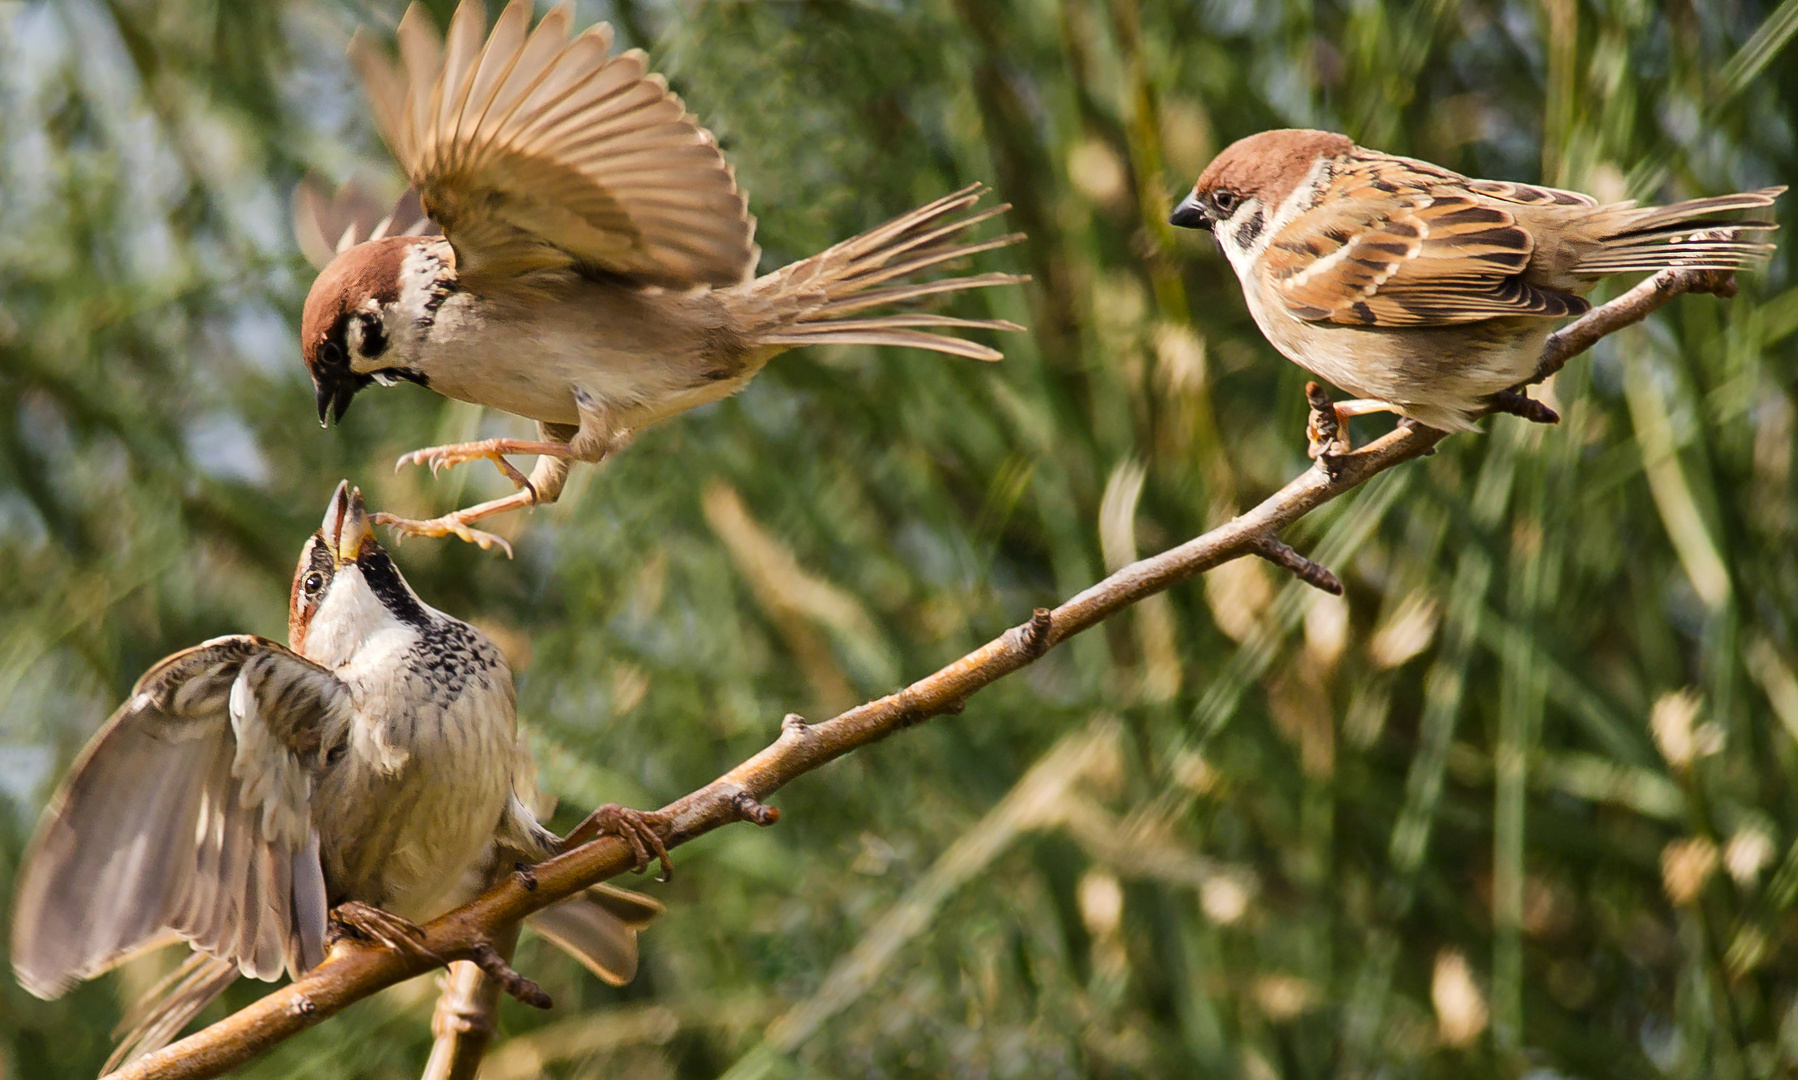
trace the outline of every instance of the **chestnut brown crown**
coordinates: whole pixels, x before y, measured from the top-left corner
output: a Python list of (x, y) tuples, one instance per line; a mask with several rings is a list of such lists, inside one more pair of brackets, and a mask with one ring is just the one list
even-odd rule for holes
[(1190, 196), (1179, 206), (1172, 223), (1184, 227), (1204, 227), (1229, 218), (1235, 209), (1250, 198), (1258, 199), (1268, 214), (1281, 205), (1320, 158), (1344, 157), (1354, 149), (1354, 143), (1344, 135), (1311, 129), (1281, 129), (1261, 133), (1238, 140), (1222, 151), (1200, 175)]
[(316, 388), (321, 426), (329, 415), (340, 421), (355, 393), (373, 381), (370, 374), (355, 372), (348, 330), (351, 319), (364, 319), (362, 338), (364, 356), (376, 354), (385, 346), (379, 310), (400, 298), (401, 270), (406, 258), (415, 247), (432, 241), (430, 237), (396, 236), (361, 243), (342, 252), (320, 272), (307, 297), (301, 321), (302, 357)]

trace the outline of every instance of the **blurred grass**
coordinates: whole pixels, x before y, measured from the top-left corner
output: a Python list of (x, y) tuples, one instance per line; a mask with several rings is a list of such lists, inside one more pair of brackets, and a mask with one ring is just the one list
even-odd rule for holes
[[(1733, 302), (1688, 297), (1576, 362), (1551, 388), (1564, 423), (1547, 431), (1501, 420), (1304, 521), (1292, 538), (1348, 582), (1340, 602), (1243, 563), (1174, 592), (931, 723), (783, 792), (779, 828), (718, 834), (686, 848), (637, 983), (614, 991), (528, 938), (520, 962), (558, 1001), (547, 1016), (506, 1006), (494, 1076), (850, 1076), (1775, 1076), (1798, 1068), (1798, 571), (1792, 463), (1798, 290), (1785, 252)], [(563, 825), (602, 798), (655, 805), (704, 782), (772, 737), (783, 712), (818, 714), (936, 667), (1119, 562), (1182, 541), (1302, 469), (1303, 375), (1265, 345), (1209, 240), (1164, 227), (1168, 202), (1227, 141), (1269, 126), (1310, 123), (1481, 175), (1562, 183), (1617, 198), (1694, 196), (1782, 182), (1798, 172), (1798, 3), (1076, 1), (581, 5), (581, 21), (613, 17), (721, 137), (752, 199), (769, 265), (805, 254), (973, 178), (993, 182), (1031, 239), (1003, 266), (1033, 274), (1032, 287), (965, 300), (968, 312), (1028, 322), (994, 367), (893, 350), (820, 349), (783, 356), (742, 396), (654, 430), (522, 527), (511, 564), (460, 545), (407, 544), (398, 557), (423, 596), (494, 631), (521, 662), (520, 699)], [(341, 57), (352, 25), (396, 21), (393, 3), (0, 2), (0, 790), (0, 886), (6, 886), (49, 783), (142, 670), (167, 652), (221, 632), (281, 634), (291, 562), (340, 476), (394, 510), (435, 512), (501, 488), (491, 472), (392, 473), (401, 451), (514, 423), (407, 388), (366, 394), (340, 430), (318, 432), (292, 330), (310, 275), (286, 238), (286, 193), (304, 170), (390, 169)], [(92, 1075), (122, 1002), (156, 972), (154, 958), (51, 1004), (0, 988), (0, 1073), (31, 1078)], [(282, 1047), (242, 1075), (411, 1076), (423, 1063), (431, 985), (394, 989)], [(1088, 747), (1050, 805), (1016, 813), (1072, 747)]]

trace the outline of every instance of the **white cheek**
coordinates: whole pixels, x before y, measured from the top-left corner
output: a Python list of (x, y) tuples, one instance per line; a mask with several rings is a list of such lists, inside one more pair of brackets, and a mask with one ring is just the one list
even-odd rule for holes
[(370, 590), (359, 569), (352, 565), (341, 568), (314, 614), (306, 632), (305, 645), (308, 658), (327, 668), (334, 669), (348, 663), (381, 631), (402, 626)]
[[(1248, 283), (1257, 272), (1259, 260), (1275, 236), (1316, 204), (1319, 192), (1329, 181), (1328, 159), (1319, 159), (1282, 202), (1269, 210), (1258, 197), (1247, 200), (1227, 222), (1219, 225), (1215, 231), (1220, 245), (1242, 281)], [(1263, 214), (1262, 226), (1250, 236), (1243, 227), (1257, 211)]]
[[(1221, 249), (1240, 278), (1246, 281), (1252, 272), (1254, 261), (1266, 247), (1269, 228), (1265, 209), (1258, 198), (1250, 198), (1244, 202), (1228, 220), (1220, 223), (1214, 229), (1214, 234)], [(1245, 226), (1259, 216), (1260, 222), (1259, 229), (1245, 230)]]

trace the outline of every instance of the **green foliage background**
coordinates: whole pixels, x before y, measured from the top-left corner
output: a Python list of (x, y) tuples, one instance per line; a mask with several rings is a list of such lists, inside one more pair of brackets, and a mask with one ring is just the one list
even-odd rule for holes
[[(1793, 510), (1798, 293), (1788, 250), (1732, 302), (1688, 297), (1574, 364), (1551, 390), (1565, 421), (1551, 430), (1502, 419), (1328, 507), (1290, 537), (1344, 574), (1344, 604), (1248, 563), (1174, 590), (935, 721), (814, 774), (781, 795), (777, 829), (733, 828), (683, 849), (636, 983), (614, 991), (528, 938), (519, 962), (558, 1002), (546, 1015), (508, 1003), (487, 1077), (1772, 1076), (1798, 1069), (1798, 517)], [(1211, 241), (1162, 225), (1169, 202), (1222, 144), (1268, 126), (1315, 125), (1474, 173), (1650, 199), (1720, 193), (1798, 176), (1797, 1), (1652, 4), (1643, 0), (956, 0), (762, 3), (618, 1), (579, 7), (643, 48), (723, 142), (753, 200), (767, 267), (810, 252), (972, 179), (992, 181), (1031, 240), (988, 261), (1035, 281), (959, 303), (1030, 324), (993, 367), (898, 350), (814, 349), (782, 357), (740, 397), (661, 426), (521, 526), (516, 562), (453, 543), (408, 543), (398, 560), (428, 601), (494, 630), (520, 662), (520, 700), (564, 826), (600, 800), (654, 806), (703, 783), (770, 740), (786, 711), (817, 717), (927, 672), (1123, 561), (1179, 542), (1264, 496), (1302, 468), (1302, 375), (1260, 339)], [(293, 336), (310, 273), (288, 238), (286, 196), (303, 172), (392, 174), (342, 57), (356, 23), (391, 29), (399, 7), (334, 0), (0, 2), (0, 782), (0, 887), (6, 888), (48, 786), (140, 672), (164, 654), (218, 633), (282, 634), (291, 563), (341, 476), (390, 510), (432, 514), (503, 488), (491, 470), (393, 473), (401, 451), (518, 425), (410, 388), (366, 393), (340, 430), (318, 431)], [(152, 957), (50, 1004), (0, 984), (0, 1076), (92, 1076), (123, 1003), (172, 960)], [(429, 979), (368, 1001), (241, 1071), (246, 1076), (415, 1076), (428, 1044)]]

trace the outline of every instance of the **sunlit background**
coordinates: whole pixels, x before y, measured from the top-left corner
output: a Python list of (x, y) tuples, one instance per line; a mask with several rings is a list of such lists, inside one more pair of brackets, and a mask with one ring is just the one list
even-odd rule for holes
[[(777, 828), (733, 827), (681, 849), (636, 982), (614, 991), (528, 935), (518, 963), (556, 998), (551, 1013), (506, 1003), (486, 1078), (869, 1077), (1772, 1076), (1798, 1067), (1798, 521), (1793, 505), (1798, 286), (1784, 251), (1731, 302), (1689, 296), (1573, 364), (1546, 393), (1565, 419), (1549, 430), (1502, 418), (1312, 516), (1288, 538), (1343, 574), (1346, 600), (1320, 595), (1257, 563), (1233, 564), (1149, 602), (944, 717), (829, 767), (780, 794)], [(995, 366), (896, 349), (816, 348), (781, 357), (741, 396), (648, 431), (604, 470), (583, 469), (560, 505), (509, 521), (516, 561), (452, 542), (408, 542), (397, 559), (425, 599), (494, 633), (519, 667), (520, 703), (563, 828), (603, 800), (654, 807), (702, 784), (773, 738), (786, 711), (818, 718), (935, 669), (1047, 603), (1250, 506), (1304, 467), (1302, 375), (1264, 343), (1210, 238), (1165, 226), (1169, 203), (1229, 140), (1271, 126), (1316, 125), (1478, 175), (1575, 186), (1609, 198), (1714, 195), (1798, 177), (1798, 0), (1774, 3), (1002, 0), (842, 3), (582, 2), (652, 56), (738, 168), (770, 269), (975, 179), (994, 184), (1031, 240), (981, 265), (1030, 273), (1032, 285), (958, 299), (963, 314), (1026, 322)], [(362, 394), (341, 429), (319, 431), (295, 336), (310, 273), (288, 233), (288, 192), (307, 170), (399, 188), (343, 55), (356, 24), (391, 33), (397, 3), (67, 0), (0, 4), (0, 884), (3, 888), (56, 777), (146, 666), (218, 633), (284, 634), (288, 576), (336, 481), (349, 476), (383, 509), (423, 516), (508, 490), (492, 468), (393, 471), (402, 451), (525, 426), (408, 386)], [(0, 980), (0, 1076), (91, 1077), (124, 1005), (177, 959), (161, 954), (47, 1004)], [(241, 1076), (415, 1077), (426, 1053), (432, 980), (421, 979), (352, 1008), (239, 1072)]]

